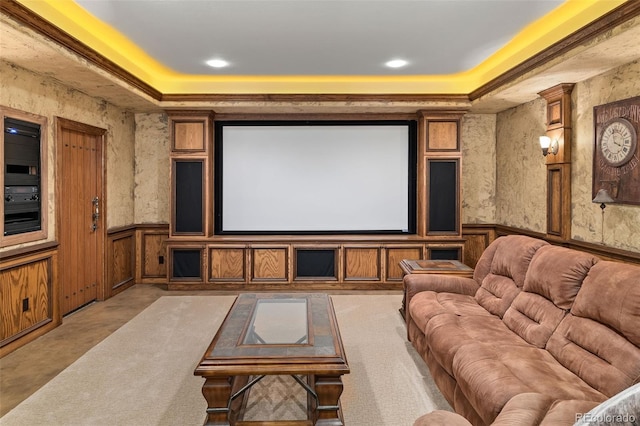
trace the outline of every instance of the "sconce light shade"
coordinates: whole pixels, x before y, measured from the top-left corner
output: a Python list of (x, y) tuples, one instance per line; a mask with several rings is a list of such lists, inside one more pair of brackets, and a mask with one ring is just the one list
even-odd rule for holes
[(558, 153), (558, 141), (556, 140), (551, 141), (553, 140), (548, 136), (544, 135), (539, 137), (539, 140), (543, 155), (543, 156), (547, 156), (548, 155), (550, 151), (554, 155)]
[(610, 195), (606, 189), (602, 188), (596, 194), (596, 195), (592, 201), (594, 203), (600, 203), (600, 206), (603, 211), (606, 206), (606, 203), (611, 203), (615, 201)]
[(541, 148), (544, 149), (548, 149), (551, 143), (551, 138), (547, 136), (540, 136), (539, 139)]

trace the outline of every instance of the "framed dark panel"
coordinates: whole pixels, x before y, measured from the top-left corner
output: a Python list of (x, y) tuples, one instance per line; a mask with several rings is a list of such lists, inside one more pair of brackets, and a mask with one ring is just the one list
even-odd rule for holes
[(294, 275), (295, 279), (310, 279), (315, 278), (337, 280), (336, 249), (295, 249), (295, 268)]
[(433, 232), (458, 233), (458, 205), (459, 181), (458, 160), (428, 160), (428, 217), (427, 230), (429, 233)]
[(194, 278), (201, 279), (202, 275), (202, 258), (200, 249), (171, 249), (172, 267), (172, 279), (179, 279)]
[(444, 248), (440, 249), (429, 249), (429, 254), (430, 254), (429, 258), (433, 260), (456, 260), (460, 261), (461, 255), (459, 248)]
[(203, 161), (175, 161), (174, 167), (175, 173), (175, 215), (174, 229), (175, 233), (200, 234), (204, 233), (203, 208)]

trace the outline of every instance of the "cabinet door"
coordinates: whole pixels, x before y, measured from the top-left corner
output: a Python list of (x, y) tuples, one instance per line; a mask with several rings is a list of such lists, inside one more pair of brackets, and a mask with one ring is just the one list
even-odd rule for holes
[(218, 282), (223, 281), (246, 281), (246, 252), (244, 247), (232, 247), (211, 247), (209, 250), (209, 259), (210, 269), (209, 280)]
[(201, 248), (193, 247), (184, 247), (174, 248), (172, 247), (169, 249), (171, 261), (171, 281), (202, 281), (202, 269), (203, 265), (202, 250)]
[(459, 159), (427, 159), (428, 199), (427, 234), (460, 234), (459, 205)]
[(398, 263), (405, 259), (414, 260), (423, 259), (424, 256), (423, 251), (423, 246), (409, 246), (387, 247), (386, 250), (386, 281), (402, 281), (404, 274)]
[(173, 233), (185, 235), (204, 235), (204, 204), (203, 200), (204, 196), (203, 192), (204, 184), (204, 160), (174, 160), (173, 165), (174, 190), (173, 199)]
[(380, 247), (362, 247), (344, 246), (345, 259), (344, 264), (344, 280), (380, 281), (381, 277), (380, 252)]

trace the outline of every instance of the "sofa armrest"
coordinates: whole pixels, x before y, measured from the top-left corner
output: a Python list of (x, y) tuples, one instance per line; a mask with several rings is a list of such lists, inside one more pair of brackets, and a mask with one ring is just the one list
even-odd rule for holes
[(407, 304), (414, 295), (423, 291), (429, 291), (455, 293), (474, 296), (479, 287), (476, 281), (472, 278), (456, 276), (457, 275), (435, 274), (407, 274), (403, 279)]
[(455, 293), (474, 296), (479, 287), (478, 283), (472, 278), (443, 274), (407, 274), (403, 279), (405, 288), (411, 296), (423, 291), (429, 291)]
[(525, 393), (516, 395), (507, 402), (491, 426), (510, 426), (516, 424), (523, 426), (536, 426), (542, 424), (551, 424), (556, 425), (565, 424), (570, 425), (577, 421), (581, 415), (599, 404), (595, 401), (573, 400), (556, 400), (549, 396), (536, 393)]
[(409, 304), (412, 298), (417, 294), (424, 291), (429, 291), (455, 293), (474, 296), (479, 286), (473, 278), (462, 277), (453, 275), (437, 274), (409, 274), (404, 276), (403, 280), (404, 288), (403, 306), (405, 319), (409, 319), (408, 312)]

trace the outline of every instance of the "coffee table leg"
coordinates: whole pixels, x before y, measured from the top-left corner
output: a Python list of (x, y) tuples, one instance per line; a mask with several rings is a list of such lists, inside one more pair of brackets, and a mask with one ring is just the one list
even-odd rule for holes
[(315, 425), (326, 426), (341, 426), (344, 424), (342, 420), (339, 405), (339, 399), (343, 390), (343, 384), (340, 376), (321, 376), (315, 375), (315, 391), (318, 398), (317, 415)]
[(231, 396), (232, 386), (232, 377), (223, 377), (219, 378), (207, 378), (202, 388), (202, 392), (208, 404), (207, 413), (207, 417), (204, 424), (211, 426), (229, 426), (229, 401)]

